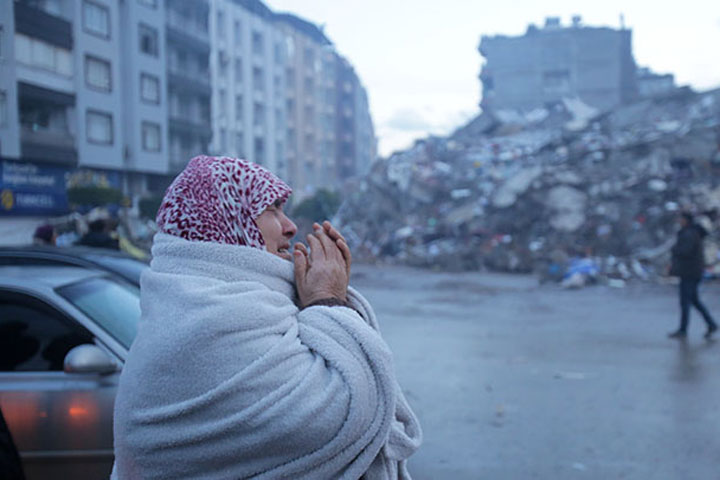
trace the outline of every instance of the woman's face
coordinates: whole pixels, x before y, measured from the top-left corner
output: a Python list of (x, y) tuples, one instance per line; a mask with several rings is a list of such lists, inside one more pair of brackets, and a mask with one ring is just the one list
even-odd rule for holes
[(297, 232), (297, 227), (286, 215), (283, 210), (283, 202), (279, 200), (267, 207), (255, 220), (256, 224), (262, 235), (265, 242), (267, 251), (280, 257), (287, 260), (292, 261), (292, 256), (290, 252), (290, 242)]

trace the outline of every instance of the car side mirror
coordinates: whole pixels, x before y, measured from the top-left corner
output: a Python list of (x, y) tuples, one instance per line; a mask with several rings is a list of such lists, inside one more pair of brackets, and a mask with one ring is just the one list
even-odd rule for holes
[(118, 367), (115, 361), (96, 345), (88, 344), (84, 344), (75, 347), (69, 351), (64, 360), (64, 371), (67, 373), (86, 373), (107, 374), (116, 372)]

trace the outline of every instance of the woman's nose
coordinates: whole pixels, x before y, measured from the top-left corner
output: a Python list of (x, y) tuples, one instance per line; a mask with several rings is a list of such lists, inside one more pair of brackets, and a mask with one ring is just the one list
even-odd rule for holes
[(286, 216), (284, 216), (284, 227), (283, 232), (286, 236), (291, 237), (289, 238), (294, 237), (297, 232), (297, 226)]

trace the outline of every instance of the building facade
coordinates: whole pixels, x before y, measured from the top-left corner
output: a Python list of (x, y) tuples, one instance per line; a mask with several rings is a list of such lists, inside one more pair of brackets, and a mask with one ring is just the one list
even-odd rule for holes
[(154, 177), (168, 175), (166, 102), (162, 93), (165, 85), (164, 10), (159, 0), (141, 0), (122, 2), (107, 0), (60, 0), (2, 2), (0, 34), (0, 95), (4, 120), (0, 125), (0, 155), (3, 175), (1, 184), (6, 200), (4, 213), (21, 215), (61, 212), (67, 210), (66, 188), (75, 186), (94, 185), (114, 187), (131, 197), (145, 194), (152, 185)]
[(0, 2), (0, 174), (3, 215), (51, 215), (68, 212), (67, 188), (78, 186), (108, 186), (120, 190), (133, 205), (143, 196), (161, 194), (174, 176), (196, 155), (209, 153), (247, 158), (269, 168), (292, 185), (299, 200), (321, 188), (338, 189), (343, 179), (362, 173), (375, 156), (375, 140), (366, 94), (351, 64), (339, 55), (320, 27), (294, 15), (273, 12), (259, 0), (17, 0)]
[(643, 67), (638, 69), (637, 75), (638, 79), (638, 92), (640, 97), (645, 98), (660, 95), (671, 92), (676, 89), (675, 79), (673, 74), (660, 74), (653, 72), (649, 67)]
[(211, 0), (211, 75), (213, 90), (213, 139), (211, 148), (214, 153), (245, 158), (265, 166), (283, 178), (287, 178), (288, 164), (286, 160), (285, 131), (286, 120), (285, 95), (286, 48), (284, 35), (274, 26), (273, 13), (259, 1)]
[(344, 57), (336, 55), (337, 65), (337, 118), (336, 122), (337, 154), (337, 178), (344, 179), (366, 174), (376, 155), (376, 146), (374, 128), (369, 112), (369, 106), (367, 93), (353, 67)]
[(291, 14), (276, 14), (275, 20), (279, 30), (285, 34), (287, 49), (286, 80), (286, 98), (287, 124), (286, 133), (287, 153), (289, 165), (288, 178), (293, 184), (297, 199), (313, 194), (319, 188), (335, 187), (335, 134), (334, 130), (335, 102), (335, 80), (334, 49), (332, 43), (317, 26)]
[(210, 6), (207, 0), (165, 0), (166, 17), (167, 81), (169, 163), (167, 173), (174, 174), (182, 170), (191, 158), (200, 154), (206, 154), (212, 137), (212, 110), (211, 106), (212, 86), (210, 67), (211, 44), (210, 27)]
[(557, 103), (566, 97), (578, 97), (587, 104), (603, 110), (631, 101), (637, 97), (637, 84), (636, 67), (632, 52), (632, 30), (622, 28), (617, 30), (604, 27), (590, 27), (582, 25), (579, 17), (574, 17), (572, 25), (563, 27), (558, 18), (548, 18), (544, 27), (540, 28), (531, 25), (524, 35), (515, 37), (503, 36), (483, 36), (478, 49), (485, 60), (480, 77), (482, 89), (481, 106), (485, 109), (509, 109), (528, 110)]

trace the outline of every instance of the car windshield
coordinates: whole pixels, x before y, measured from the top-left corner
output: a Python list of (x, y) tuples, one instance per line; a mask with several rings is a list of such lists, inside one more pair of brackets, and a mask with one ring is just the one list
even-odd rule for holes
[(87, 255), (88, 259), (120, 275), (126, 279), (138, 285), (140, 281), (140, 276), (145, 269), (149, 267), (147, 264), (140, 261), (129, 258), (116, 257), (105, 255)]
[(129, 348), (137, 333), (137, 326), (140, 316), (139, 289), (129, 284), (117, 282), (107, 277), (97, 277), (57, 289), (58, 294), (66, 299), (84, 313), (125, 347)]

